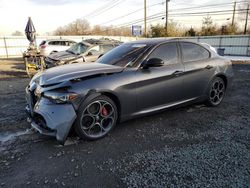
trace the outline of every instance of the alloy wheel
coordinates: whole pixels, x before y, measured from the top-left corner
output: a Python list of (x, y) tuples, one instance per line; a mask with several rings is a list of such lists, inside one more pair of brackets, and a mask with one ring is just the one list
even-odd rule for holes
[(222, 100), (225, 94), (225, 85), (223, 81), (224, 80), (218, 79), (216, 79), (212, 84), (212, 85), (209, 96), (211, 103), (215, 106), (219, 104)]
[(113, 105), (107, 101), (103, 100), (96, 100), (88, 105), (83, 111), (81, 119), (81, 128), (84, 133), (89, 137), (94, 138), (98, 138), (108, 133), (113, 126), (116, 118), (115, 116), (116, 116)]

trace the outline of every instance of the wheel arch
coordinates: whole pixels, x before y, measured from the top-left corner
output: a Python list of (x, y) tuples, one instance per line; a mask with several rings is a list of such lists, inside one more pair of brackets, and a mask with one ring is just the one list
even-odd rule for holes
[(88, 101), (89, 101), (95, 98), (96, 97), (101, 96), (99, 95), (104, 95), (110, 98), (116, 105), (118, 113), (118, 122), (119, 122), (121, 114), (121, 104), (119, 98), (111, 91), (102, 91), (90, 90), (87, 95), (87, 99), (84, 99)]
[(101, 93), (101, 94), (106, 96), (110, 98), (112, 100), (113, 100), (116, 105), (118, 113), (118, 122), (120, 120), (121, 110), (121, 106), (119, 98), (113, 93), (112, 92), (104, 91), (99, 93)]
[(227, 90), (228, 80), (226, 76), (227, 75), (222, 74), (218, 74), (216, 75), (215, 76), (215, 77), (219, 77), (220, 78), (224, 81), (225, 85), (225, 87)]

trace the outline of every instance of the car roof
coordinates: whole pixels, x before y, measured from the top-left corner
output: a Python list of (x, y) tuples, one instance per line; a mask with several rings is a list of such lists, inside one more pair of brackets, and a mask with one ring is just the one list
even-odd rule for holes
[(85, 41), (84, 39), (83, 41), (79, 42), (82, 43), (86, 45), (91, 46), (103, 45), (107, 45), (111, 44), (111, 45), (115, 44), (119, 44), (115, 42), (105, 41), (106, 42), (93, 43), (94, 44)]
[(197, 44), (201, 45), (200, 43), (188, 40), (189, 39), (175, 37), (171, 38), (170, 37), (168, 38), (153, 38), (145, 39), (129, 42), (126, 43), (129, 44), (139, 44), (152, 45), (156, 45), (168, 42), (175, 41), (184, 42), (188, 42)]
[(83, 41), (93, 45), (110, 44), (118, 44), (121, 42), (111, 40), (107, 40), (93, 39), (85, 39), (87, 40), (83, 40)]
[(78, 43), (81, 43), (87, 46), (94, 46), (94, 45), (89, 43), (85, 41), (82, 41)]
[(53, 41), (67, 41), (76, 42), (70, 39), (45, 39), (47, 40), (43, 40), (48, 42)]
[(145, 39), (129, 42), (127, 43), (134, 44), (146, 44), (151, 45), (158, 44), (166, 42), (176, 40), (180, 38), (150, 38), (149, 39)]

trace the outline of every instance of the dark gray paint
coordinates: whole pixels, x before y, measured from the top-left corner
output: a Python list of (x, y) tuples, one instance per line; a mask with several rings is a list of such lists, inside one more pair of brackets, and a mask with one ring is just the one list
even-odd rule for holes
[[(75, 119), (76, 115), (72, 110), (77, 111), (80, 103), (84, 100), (88, 100), (101, 94), (109, 95), (117, 104), (119, 111), (119, 117), (120, 121), (124, 121), (134, 117), (180, 104), (192, 101), (203, 100), (206, 96), (206, 92), (210, 82), (215, 76), (223, 76), (229, 84), (233, 74), (230, 60), (221, 58), (215, 53), (208, 49), (211, 53), (211, 57), (203, 61), (191, 62), (183, 64), (181, 58), (181, 50), (178, 62), (175, 64), (144, 69), (139, 65), (147, 60), (147, 55), (137, 63), (136, 67), (125, 68), (111, 65), (97, 64), (98, 63), (65, 65), (47, 70), (43, 73), (38, 74), (31, 80), (30, 85), (35, 83), (36, 87), (33, 86), (28, 88), (32, 93), (39, 84), (40, 92), (44, 92), (50, 90), (67, 86), (71, 86), (67, 91), (78, 93), (81, 98), (72, 104), (62, 105), (54, 104), (48, 100), (45, 104), (43, 100), (38, 100), (33, 112), (42, 115), (45, 120), (48, 127), (55, 130), (59, 141), (64, 142)], [(151, 51), (159, 45), (163, 43), (169, 42), (169, 40), (163, 39), (157, 39), (155, 40), (140, 41), (137, 43), (151, 43), (153, 47)], [(176, 38), (170, 41), (180, 42)], [(71, 110), (68, 110), (68, 106), (72, 106)], [(45, 107), (49, 104), (49, 109)], [(54, 110), (57, 114), (53, 114)]]

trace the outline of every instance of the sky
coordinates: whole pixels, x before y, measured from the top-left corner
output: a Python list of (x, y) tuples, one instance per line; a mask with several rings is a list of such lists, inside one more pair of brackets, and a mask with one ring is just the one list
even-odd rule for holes
[[(29, 16), (31, 17), (37, 31), (41, 35), (45, 35), (48, 33), (52, 33), (57, 27), (66, 25), (71, 22), (79, 18), (86, 18), (90, 23), (92, 27), (97, 24), (104, 25), (110, 25), (119, 26), (129, 22), (143, 18), (144, 14), (143, 10), (144, 4), (144, 0), (53, 0), (0, 0), (0, 35), (10, 35), (16, 31), (24, 32), (25, 27)], [(184, 27), (197, 27), (201, 26), (203, 16), (180, 15), (179, 13), (198, 12), (202, 11), (205, 12), (221, 10), (233, 10), (232, 0), (219, 0), (215, 1), (207, 0), (170, 0), (169, 5), (169, 20), (176, 22)], [(150, 6), (147, 10), (147, 14), (148, 16), (165, 11), (165, 0), (147, 0), (147, 5)], [(225, 24), (230, 22), (232, 16), (231, 13), (226, 15), (220, 15), (212, 16), (212, 19), (219, 24)], [(164, 16), (161, 18), (157, 18), (153, 21), (149, 21), (147, 25), (154, 24), (164, 24), (165, 20)], [(190, 7), (204, 6), (214, 4), (223, 4), (228, 3), (227, 5), (221, 5), (196, 9), (186, 9)], [(110, 21), (137, 10), (140, 10), (135, 13), (117, 20)], [(103, 11), (110, 5), (113, 1), (113, 6), (107, 11)], [(136, 23), (136, 25), (143, 25), (143, 23)], [(103, 12), (98, 11), (101, 7)]]

